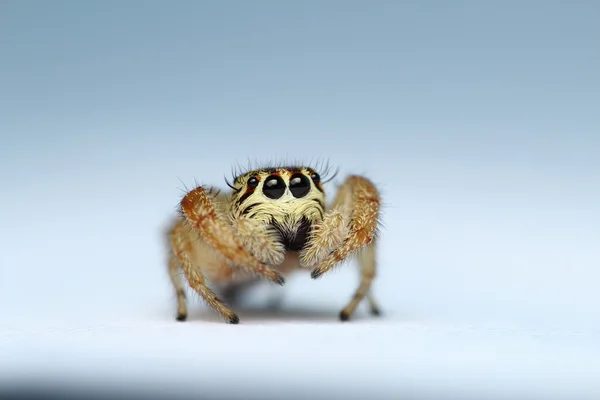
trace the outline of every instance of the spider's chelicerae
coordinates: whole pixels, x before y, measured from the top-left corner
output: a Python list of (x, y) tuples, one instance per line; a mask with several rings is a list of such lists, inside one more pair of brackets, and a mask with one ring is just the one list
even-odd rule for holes
[(177, 320), (184, 321), (187, 317), (186, 300), (179, 272), (181, 268), (189, 284), (204, 300), (208, 305), (219, 313), (230, 323), (237, 324), (240, 318), (209, 288), (208, 283), (219, 285), (231, 293), (258, 278), (264, 278), (280, 285), (284, 284), (284, 275), (298, 269), (311, 269), (311, 278), (316, 279), (350, 257), (357, 254), (361, 273), (360, 283), (352, 299), (340, 313), (340, 320), (347, 321), (362, 300), (366, 297), (373, 315), (380, 314), (370, 290), (376, 271), (375, 243), (379, 225), (380, 195), (374, 184), (365, 177), (354, 175), (347, 177), (340, 187), (331, 205), (326, 208), (324, 186), (325, 181), (314, 168), (303, 166), (256, 169), (237, 175), (228, 186), (232, 189), (227, 195), (212, 187), (200, 186), (186, 193), (180, 203), (180, 216), (169, 229), (168, 240), (170, 246), (168, 270), (177, 295)]

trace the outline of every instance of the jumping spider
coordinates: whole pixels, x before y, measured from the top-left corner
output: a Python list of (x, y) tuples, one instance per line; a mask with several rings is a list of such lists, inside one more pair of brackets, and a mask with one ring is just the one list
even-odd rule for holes
[(256, 169), (237, 175), (229, 186), (232, 190), (226, 195), (211, 187), (199, 186), (185, 194), (179, 205), (181, 215), (168, 230), (169, 253), (168, 270), (177, 295), (177, 321), (184, 321), (187, 317), (186, 300), (179, 271), (180, 267), (190, 285), (207, 303), (230, 323), (239, 324), (239, 318), (207, 285), (207, 281), (234, 290), (261, 277), (280, 285), (285, 284), (283, 275), (302, 268), (312, 270), (311, 277), (317, 279), (336, 265), (354, 255), (358, 255), (361, 274), (361, 281), (352, 299), (339, 315), (342, 321), (348, 320), (360, 302), (366, 297), (373, 315), (380, 314), (370, 290), (376, 271), (375, 241), (379, 223), (380, 199), (378, 190), (371, 181), (364, 177), (354, 175), (346, 178), (329, 208), (325, 205), (324, 180), (315, 169), (305, 166)]

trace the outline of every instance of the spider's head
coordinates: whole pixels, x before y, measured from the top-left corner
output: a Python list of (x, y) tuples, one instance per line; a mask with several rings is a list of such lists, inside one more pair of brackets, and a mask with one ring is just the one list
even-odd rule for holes
[(231, 201), (231, 214), (233, 218), (248, 217), (272, 226), (278, 230), (287, 249), (291, 251), (298, 251), (304, 246), (312, 225), (322, 220), (325, 209), (325, 198), (321, 178), (318, 172), (311, 168), (303, 166), (299, 167), (281, 167), (257, 169), (245, 173), (236, 177), (232, 185), (233, 193)]

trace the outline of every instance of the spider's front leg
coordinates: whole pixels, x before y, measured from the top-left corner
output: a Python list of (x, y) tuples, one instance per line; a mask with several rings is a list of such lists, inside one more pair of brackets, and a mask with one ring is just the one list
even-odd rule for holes
[(376, 271), (375, 239), (379, 222), (380, 200), (379, 192), (373, 183), (364, 177), (350, 175), (342, 185), (333, 204), (332, 210), (327, 213), (323, 221), (317, 228), (310, 245), (301, 256), (302, 263), (307, 266), (316, 265), (311, 274), (312, 279), (317, 279), (336, 265), (358, 252), (361, 272), (361, 281), (352, 300), (340, 313), (340, 320), (348, 320), (360, 302), (366, 297), (370, 305), (371, 313), (378, 315), (379, 310), (370, 291)]
[(215, 204), (214, 197), (200, 186), (185, 195), (181, 202), (181, 210), (189, 225), (213, 249), (218, 253), (232, 266), (239, 266), (280, 285), (284, 284), (284, 278), (276, 271), (260, 260), (244, 246), (244, 240), (227, 220), (220, 208)]
[[(214, 190), (198, 187), (185, 195), (180, 204), (182, 215), (185, 222), (176, 224), (170, 232), (169, 236), (172, 252), (169, 262), (169, 273), (177, 295), (177, 320), (184, 321), (187, 317), (187, 308), (182, 283), (178, 274), (180, 265), (190, 285), (204, 300), (211, 308), (215, 310), (231, 323), (237, 324), (239, 319), (235, 312), (225, 305), (221, 299), (208, 287), (203, 269), (210, 273), (212, 279), (217, 278), (221, 281), (228, 281), (238, 266), (283, 286), (285, 280), (281, 275), (251, 253), (244, 245), (245, 240), (239, 236), (236, 228), (227, 220), (222, 205), (223, 197), (218, 201)], [(253, 230), (246, 224), (242, 223), (242, 233)], [(275, 259), (273, 247), (266, 254)]]

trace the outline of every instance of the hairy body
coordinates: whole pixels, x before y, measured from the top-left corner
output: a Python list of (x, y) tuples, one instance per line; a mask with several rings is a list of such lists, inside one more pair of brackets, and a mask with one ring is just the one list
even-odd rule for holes
[(363, 298), (367, 298), (372, 314), (380, 314), (370, 291), (376, 270), (375, 240), (378, 230), (380, 202), (379, 192), (371, 181), (361, 176), (349, 176), (340, 187), (330, 207), (326, 207), (325, 193), (320, 175), (311, 167), (299, 166), (255, 169), (236, 176), (227, 195), (213, 188), (200, 186), (186, 193), (180, 203), (180, 216), (170, 227), (168, 232), (169, 254), (169, 273), (177, 295), (177, 320), (184, 321), (187, 317), (187, 309), (180, 269), (189, 284), (209, 306), (231, 323), (239, 323), (238, 315), (214, 293), (208, 283), (236, 287), (260, 278), (282, 285), (285, 281), (284, 276), (298, 269), (311, 270), (311, 278), (316, 279), (340, 263), (357, 254), (361, 272), (361, 281), (352, 299), (340, 313), (340, 320), (347, 321)]

